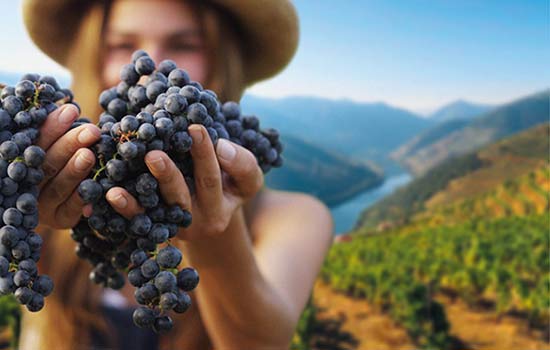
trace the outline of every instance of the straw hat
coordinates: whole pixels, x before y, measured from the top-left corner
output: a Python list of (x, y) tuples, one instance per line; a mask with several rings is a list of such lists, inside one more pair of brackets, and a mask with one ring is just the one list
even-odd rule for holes
[[(260, 80), (273, 76), (281, 70), (289, 63), (297, 48), (299, 31), (297, 14), (290, 0), (209, 0), (227, 10), (235, 19), (240, 26), (244, 35), (245, 79), (247, 85)], [(36, 45), (49, 56), (61, 65), (66, 65), (67, 55), (71, 47), (74, 35), (77, 31), (83, 16), (77, 16), (85, 13), (94, 0), (23, 0), (23, 19), (30, 36)]]

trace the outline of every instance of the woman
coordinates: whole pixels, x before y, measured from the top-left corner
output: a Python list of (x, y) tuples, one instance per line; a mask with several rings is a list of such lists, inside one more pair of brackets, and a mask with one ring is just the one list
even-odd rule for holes
[[(194, 217), (190, 228), (179, 231), (177, 243), (184, 254), (184, 265), (198, 269), (201, 279), (199, 286), (192, 294), (193, 307), (185, 313), (174, 317), (175, 329), (158, 339), (159, 349), (287, 349), (296, 325), (331, 241), (332, 221), (328, 210), (318, 200), (303, 194), (269, 190), (262, 186), (263, 177), (251, 152), (228, 141), (220, 140), (215, 150), (202, 126), (194, 126), (189, 130), (194, 142), (191, 152), (195, 163), (196, 195), (191, 199), (185, 182), (169, 158), (161, 151), (152, 151), (146, 157), (147, 165), (160, 182), (164, 200), (189, 209)], [(157, 63), (169, 57), (190, 73), (190, 77), (217, 92), (221, 100), (239, 100), (246, 86), (275, 74), (287, 64), (295, 52), (298, 32), (294, 7), (286, 0), (146, 1), (142, 0), (88, 1), (66, 0), (24, 0), (24, 20), (31, 37), (42, 50), (73, 73), (73, 90), (85, 116), (98, 118), (97, 96), (101, 90), (117, 83), (120, 66), (130, 61), (130, 54), (137, 49), (145, 49)], [(129, 346), (128, 339), (141, 339), (142, 348), (150, 348), (151, 335), (133, 327), (120, 327), (120, 313), (135, 306), (132, 287), (126, 287), (118, 294), (97, 287), (88, 280), (89, 264), (78, 259), (73, 252), (74, 245), (66, 230), (71, 227), (88, 211), (74, 190), (80, 181), (87, 176), (95, 161), (93, 153), (85, 148), (99, 139), (99, 130), (91, 124), (67, 131), (79, 114), (75, 107), (65, 106), (52, 113), (42, 129), (39, 144), (47, 150), (45, 168), (46, 176), (39, 199), (42, 233), (45, 239), (40, 268), (54, 279), (56, 288), (40, 313), (24, 315), (20, 349), (71, 349), (90, 348), (91, 344), (122, 347)], [(140, 210), (134, 198), (119, 187), (107, 192), (107, 199), (120, 214), (130, 217)], [(112, 313), (112, 304), (117, 304), (121, 311)], [(232, 181), (223, 181), (226, 173)]]

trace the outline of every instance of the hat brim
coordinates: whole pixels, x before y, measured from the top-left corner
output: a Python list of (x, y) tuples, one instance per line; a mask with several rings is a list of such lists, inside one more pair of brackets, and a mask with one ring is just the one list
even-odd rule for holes
[[(240, 27), (244, 43), (243, 47), (245, 84), (249, 85), (255, 82), (271, 77), (283, 69), (290, 61), (296, 52), (299, 36), (298, 18), (295, 8), (289, 0), (210, 0), (211, 2), (224, 9), (234, 18)], [(94, 2), (90, 0), (23, 0), (23, 17), (25, 25), (32, 40), (41, 50), (61, 65), (66, 66), (69, 52), (83, 16)]]

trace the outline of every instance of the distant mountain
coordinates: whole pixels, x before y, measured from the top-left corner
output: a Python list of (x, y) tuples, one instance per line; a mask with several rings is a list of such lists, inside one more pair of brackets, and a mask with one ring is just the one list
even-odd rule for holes
[(458, 100), (448, 104), (440, 108), (434, 112), (429, 116), (432, 120), (440, 122), (451, 120), (460, 119), (471, 119), (480, 115), (490, 110), (494, 106), (487, 105), (470, 103), (470, 102), (462, 100)]
[[(536, 192), (545, 187), (543, 199), (547, 197), (549, 176), (547, 168), (550, 124), (546, 122), (462, 156), (453, 157), (440, 164), (363, 212), (356, 226), (372, 228), (382, 224), (391, 226), (410, 223), (417, 214), (424, 213), (424, 219), (433, 220), (438, 217), (433, 213), (443, 208), (447, 208), (454, 203), (461, 202), (461, 206), (453, 209), (456, 213), (445, 217), (466, 217), (473, 214), (474, 209), (479, 211), (487, 206), (497, 206), (504, 207), (512, 202), (521, 199), (499, 194), (481, 202), (471, 202), (476, 198), (500, 186), (509, 187), (510, 181), (527, 176), (533, 171), (547, 178), (539, 181), (542, 185), (533, 186)], [(526, 197), (538, 197), (531, 190), (526, 189)], [(488, 203), (496, 200), (501, 203)]]
[(339, 154), (324, 149), (289, 135), (283, 135), (282, 140), (284, 147), (283, 155), (284, 161), (283, 167), (271, 171), (266, 178), (266, 184), (272, 188), (284, 190), (305, 192), (316, 196), (330, 206), (336, 205), (366, 190), (379, 186), (383, 181), (382, 171), (366, 163), (353, 162)]
[(386, 173), (397, 172), (394, 162), (390, 160), (388, 156), (389, 152), (428, 127), (433, 126), (434, 122), (402, 109), (389, 106), (383, 103), (359, 103), (343, 100), (333, 100), (310, 97), (291, 97), (280, 99), (263, 98), (251, 95), (247, 95), (242, 99), (241, 104), (245, 113), (253, 113), (259, 116), (263, 125), (277, 128), (284, 135), (292, 135), (337, 152), (348, 155), (354, 158), (371, 160), (382, 167)]
[(549, 116), (549, 105), (550, 89), (523, 98), (493, 109), (480, 116), (470, 120), (461, 119), (451, 120), (435, 126), (414, 138), (409, 142), (405, 144), (392, 153), (392, 158), (398, 161), (416, 175), (421, 175), (446, 159), (469, 152), (504, 137), (518, 132), (548, 120)]

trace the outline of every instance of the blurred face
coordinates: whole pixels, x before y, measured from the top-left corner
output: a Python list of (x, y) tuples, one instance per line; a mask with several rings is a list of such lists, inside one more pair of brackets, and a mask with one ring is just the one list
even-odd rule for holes
[(164, 59), (168, 58), (174, 60), (180, 68), (185, 69), (193, 80), (204, 82), (207, 76), (207, 59), (200, 24), (191, 7), (181, 0), (164, 0), (160, 1), (142, 0), (117, 0), (113, 2), (107, 27), (105, 40), (106, 48), (105, 64), (103, 72), (103, 78), (105, 86), (115, 86), (119, 80), (120, 68), (131, 61), (131, 54), (138, 49), (144, 49), (157, 64)]

